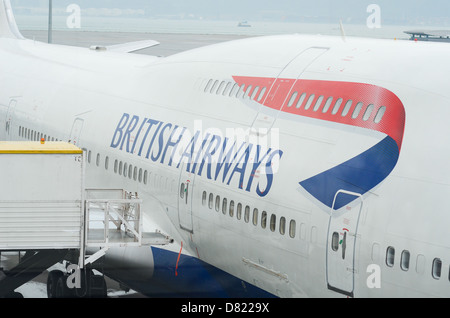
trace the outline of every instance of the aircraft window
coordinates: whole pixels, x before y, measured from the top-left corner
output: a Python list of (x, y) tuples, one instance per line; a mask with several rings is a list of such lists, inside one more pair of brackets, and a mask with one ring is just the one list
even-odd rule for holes
[(301, 107), (306, 97), (306, 93), (303, 93), (300, 97), (297, 103), (296, 107), (297, 109)]
[(320, 107), (323, 101), (324, 97), (325, 96), (319, 96), (319, 97), (316, 102), (315, 107), (314, 105), (313, 111), (317, 111)]
[(390, 245), (387, 249), (386, 256), (386, 264), (390, 267), (392, 267), (394, 265), (395, 253), (395, 248), (391, 246)]
[(333, 115), (337, 114), (341, 105), (343, 101), (342, 97), (341, 99), (340, 97), (336, 102), (333, 108), (332, 113)]
[(352, 104), (352, 100), (348, 100), (345, 105), (341, 115), (343, 117), (345, 117), (348, 113), (350, 109)]
[(109, 166), (109, 158), (107, 155), (105, 158), (105, 170), (108, 170)]
[(432, 268), (432, 274), (433, 278), (438, 279), (440, 279), (441, 275), (442, 262), (441, 259), (437, 258), (436, 257), (433, 261)]
[(264, 96), (265, 93), (267, 89), (268, 88), (264, 87), (263, 88), (260, 93), (258, 97), (257, 101), (260, 102)]
[(19, 137), (21, 137), (22, 133), (22, 128), (23, 127), (19, 126)]
[(210, 79), (207, 84), (204, 90), (205, 93), (209, 90), (213, 82), (213, 81), (214, 80)]
[(267, 212), (265, 211), (263, 211), (261, 217), (261, 226), (264, 230), (266, 228), (267, 222)]
[(280, 225), (279, 230), (280, 234), (284, 235), (285, 233), (286, 220), (285, 217), (281, 217), (280, 220)]
[(365, 121), (367, 121), (370, 117), (374, 108), (374, 105), (372, 104), (370, 104), (367, 108), (364, 114), (363, 119)]
[(247, 205), (245, 208), (244, 220), (247, 224), (249, 222), (250, 212), (250, 207)]
[(276, 223), (276, 215), (274, 214), (272, 214), (270, 220), (270, 229), (273, 233), (275, 231)]
[(326, 113), (329, 109), (332, 103), (333, 99), (333, 97), (329, 97), (326, 102), (323, 109), (322, 108), (322, 113)]
[(223, 96), (227, 96), (225, 95), (229, 94), (230, 90), (232, 86), (232, 83), (230, 82), (228, 82), (223, 92)]
[(409, 270), (410, 254), (411, 253), (407, 250), (403, 250), (401, 256), (401, 261), (400, 265), (402, 270), (406, 271)]
[(293, 105), (297, 97), (298, 93), (299, 92), (294, 92), (291, 97), (289, 101), (287, 106), (290, 107)]
[(331, 243), (331, 247), (333, 251), (337, 251), (339, 247), (339, 233), (337, 232), (333, 232), (332, 237)]
[(241, 219), (242, 209), (242, 204), (240, 203), (238, 203), (237, 208), (237, 212), (236, 216), (237, 214), (237, 219), (239, 220)]
[(88, 152), (88, 163), (91, 163), (91, 154), (92, 154), (90, 149)]
[(186, 189), (185, 188), (185, 183), (181, 183), (180, 188), (180, 198), (182, 198), (183, 200), (185, 193)]
[(100, 155), (98, 152), (96, 159), (96, 165), (99, 166), (100, 164)]
[(305, 110), (308, 110), (312, 104), (313, 100), (314, 100), (315, 96), (313, 93), (308, 99), (308, 100), (305, 106)]
[(128, 176), (130, 180), (133, 176), (133, 165), (130, 164), (129, 167), (128, 172)]
[(133, 173), (133, 178), (135, 182), (137, 179), (137, 168), (135, 165)]
[(289, 230), (289, 234), (291, 238), (294, 238), (296, 233), (296, 222), (295, 220), (291, 220), (290, 223)]
[(252, 85), (248, 86), (248, 87), (244, 95), (244, 98), (248, 99), (246, 98), (250, 99), (250, 95), (252, 91)]
[(222, 213), (225, 215), (227, 212), (227, 199), (225, 198), (223, 198), (222, 205)]
[(206, 205), (207, 197), (207, 192), (205, 191), (203, 191), (202, 196), (202, 205), (204, 206)]
[(256, 226), (258, 222), (258, 209), (256, 208), (254, 208), (253, 213), (253, 225), (255, 225)]
[(233, 217), (234, 213), (234, 201), (232, 200), (231, 199), (229, 209), (229, 213), (230, 217)]
[(119, 164), (119, 175), (122, 175), (123, 165), (122, 161), (120, 161)]
[(148, 178), (148, 171), (146, 170), (145, 169), (144, 174), (143, 180), (144, 184), (147, 184)]
[(236, 95), (237, 98), (243, 98), (244, 91), (245, 85), (246, 84), (242, 84), (238, 91)]
[(358, 116), (362, 108), (363, 104), (362, 102), (358, 102), (352, 114), (352, 119), (356, 119)]
[(260, 88), (259, 86), (256, 86), (254, 90), (253, 91), (252, 96), (251, 94), (251, 99), (254, 100)]
[(226, 82), (222, 81), (216, 92), (217, 95), (219, 95), (222, 91), (225, 85), (225, 83)]
[(374, 122), (378, 124), (382, 119), (386, 110), (386, 108), (387, 107), (383, 106), (379, 108), (375, 117)]
[(214, 196), (211, 192), (209, 195), (208, 207), (211, 209), (213, 208), (213, 202)]
[(123, 176), (126, 177), (127, 177), (128, 169), (128, 163), (124, 163), (123, 172)]
[(141, 182), (142, 182), (142, 175), (143, 171), (141, 167), (139, 170), (138, 181)]
[(220, 209), (220, 197), (218, 194), (216, 197), (215, 206), (215, 210), (218, 212)]
[(230, 92), (229, 96), (231, 97), (235, 97), (236, 95), (237, 90), (239, 89), (239, 86), (236, 82), (233, 86), (232, 90)]
[(118, 160), (116, 159), (114, 163), (114, 172), (117, 173), (118, 169)]
[(216, 80), (213, 85), (210, 91), (210, 93), (213, 93), (217, 87), (219, 83), (219, 82), (220, 81)]

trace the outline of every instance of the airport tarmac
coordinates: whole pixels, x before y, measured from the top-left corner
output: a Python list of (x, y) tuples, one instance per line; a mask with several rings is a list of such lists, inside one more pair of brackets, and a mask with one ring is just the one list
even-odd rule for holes
[[(153, 47), (136, 52), (136, 53), (160, 56), (167, 56), (184, 51), (218, 43), (228, 41), (246, 38), (250, 36), (238, 35), (213, 35), (191, 34), (172, 34), (150, 33), (110, 32), (94, 32), (72, 31), (53, 31), (52, 38), (52, 43), (56, 44), (77, 46), (89, 48), (94, 45), (103, 46), (145, 40), (154, 40), (160, 43), (158, 46)], [(48, 42), (48, 31), (21, 31), (24, 37), (41, 42)]]

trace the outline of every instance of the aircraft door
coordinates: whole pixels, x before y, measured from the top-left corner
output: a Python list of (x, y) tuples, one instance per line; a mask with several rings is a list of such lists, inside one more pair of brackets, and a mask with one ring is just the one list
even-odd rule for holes
[[(349, 296), (353, 296), (355, 265), (355, 250), (359, 217), (362, 207), (362, 198), (360, 194), (343, 190), (339, 190), (335, 195), (329, 221), (326, 262), (328, 288), (335, 291)], [(358, 198), (354, 201), (357, 205), (345, 206), (338, 210), (333, 209), (339, 199), (346, 197), (351, 196)]]
[[(260, 136), (264, 130), (270, 131), (278, 115), (278, 111), (283, 107), (290, 95), (292, 89), (294, 85), (308, 67), (310, 65), (330, 48), (318, 47), (310, 47), (299, 54), (289, 63), (286, 66), (280, 73), (269, 89), (269, 92), (264, 99), (257, 115), (252, 124), (252, 128), (259, 132)], [(272, 110), (269, 112), (266, 110)], [(274, 109), (277, 112), (273, 112)]]
[(178, 191), (178, 210), (179, 224), (181, 228), (189, 232), (193, 233), (192, 205), (195, 175), (194, 173), (188, 172), (186, 170), (186, 163), (183, 163), (181, 169)]
[(82, 130), (84, 124), (84, 120), (81, 118), (76, 118), (74, 121), (71, 131), (69, 141), (69, 143), (79, 146), (80, 142), (80, 138)]

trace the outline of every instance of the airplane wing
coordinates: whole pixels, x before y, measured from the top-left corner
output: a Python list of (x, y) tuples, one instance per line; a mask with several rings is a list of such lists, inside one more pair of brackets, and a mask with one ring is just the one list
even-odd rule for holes
[(104, 50), (113, 52), (124, 53), (130, 53), (134, 52), (151, 47), (159, 45), (160, 43), (156, 41), (152, 40), (144, 40), (142, 41), (129, 42), (127, 43), (119, 44), (107, 46), (99, 46), (95, 45), (90, 47), (91, 50)]

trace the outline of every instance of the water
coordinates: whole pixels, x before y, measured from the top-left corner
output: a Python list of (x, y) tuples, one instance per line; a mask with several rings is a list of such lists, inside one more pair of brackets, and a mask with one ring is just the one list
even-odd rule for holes
[[(119, 32), (155, 33), (178, 34), (206, 34), (245, 35), (252, 36), (296, 33), (305, 34), (341, 35), (339, 22), (334, 23), (306, 23), (249, 21), (250, 27), (238, 27), (238, 21), (187, 20), (167, 19), (134, 18), (108, 17), (97, 18), (88, 16), (81, 18), (81, 28), (75, 30), (80, 31)], [(420, 27), (414, 26), (388, 25), (383, 25), (378, 29), (370, 29), (366, 25), (344, 24), (344, 28), (346, 36), (353, 36), (392, 39), (405, 39), (409, 37), (403, 31), (414, 29), (420, 29)], [(47, 16), (16, 16), (17, 22), (21, 30), (47, 30), (48, 24)], [(68, 16), (54, 16), (53, 21), (53, 30), (69, 30), (66, 20)]]

